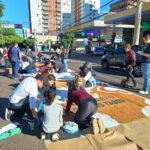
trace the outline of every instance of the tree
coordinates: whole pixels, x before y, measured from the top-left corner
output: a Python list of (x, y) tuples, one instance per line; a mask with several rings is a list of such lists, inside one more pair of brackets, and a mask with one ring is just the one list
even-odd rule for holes
[(24, 47), (29, 48), (31, 48), (33, 50), (34, 49), (35, 39), (28, 39), (26, 40), (25, 40), (21, 43)]
[(3, 15), (4, 6), (2, 2), (0, 0), (0, 16), (1, 18), (4, 14)]
[(62, 41), (61, 41), (65, 48), (72, 47), (73, 46), (74, 38), (74, 34), (65, 34), (61, 37)]
[(17, 34), (16, 33), (15, 29), (0, 29), (2, 31), (0, 31), (2, 34), (1, 38), (0, 39), (0, 45), (8, 45), (16, 43), (21, 43), (23, 40), (23, 38)]

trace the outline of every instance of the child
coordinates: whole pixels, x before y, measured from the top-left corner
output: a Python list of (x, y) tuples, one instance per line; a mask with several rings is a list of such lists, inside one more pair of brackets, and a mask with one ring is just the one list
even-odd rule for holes
[(43, 120), (40, 127), (41, 133), (41, 139), (45, 139), (46, 137), (49, 138), (54, 141), (57, 140), (59, 140), (59, 136), (57, 132), (61, 129), (60, 128), (63, 124), (63, 110), (62, 106), (56, 103), (55, 104), (56, 90), (51, 88), (47, 91), (46, 96), (46, 101), (44, 105), (43, 103), (42, 113), (43, 111)]
[(94, 71), (92, 68), (91, 64), (89, 63), (85, 63), (84, 65), (80, 67), (79, 75), (84, 78), (84, 79), (86, 83), (86, 87), (88, 87), (93, 86), (91, 87), (96, 86), (96, 81), (94, 77), (95, 76)]

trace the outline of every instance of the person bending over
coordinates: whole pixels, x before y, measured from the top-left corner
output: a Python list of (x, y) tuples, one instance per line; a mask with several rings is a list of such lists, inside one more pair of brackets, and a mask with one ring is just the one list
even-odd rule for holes
[(22, 117), (24, 114), (25, 113), (29, 114), (31, 116), (36, 117), (35, 111), (37, 99), (38, 91), (38, 87), (39, 89), (43, 88), (44, 83), (45, 79), (40, 75), (37, 75), (35, 78), (31, 77), (25, 78), (18, 86), (10, 97), (9, 100), (8, 106), (5, 111), (5, 119), (8, 120), (15, 119), (17, 117)]
[(39, 71), (41, 73), (45, 72), (47, 69), (49, 72), (49, 74), (52, 73), (56, 72), (55, 71), (55, 70), (52, 65), (52, 64), (48, 59), (43, 66), (40, 66)]
[(84, 87), (84, 79), (80, 77), (77, 77), (75, 80), (75, 82), (76, 90), (74, 91), (70, 94), (69, 93), (66, 109), (66, 116), (69, 113), (72, 103), (75, 103), (78, 107), (78, 109), (75, 115), (74, 121), (79, 125), (79, 127), (81, 130), (86, 128), (90, 126), (91, 124), (92, 119), (91, 121), (91, 119), (92, 115), (96, 113), (98, 107), (97, 102), (90, 94), (88, 94)]

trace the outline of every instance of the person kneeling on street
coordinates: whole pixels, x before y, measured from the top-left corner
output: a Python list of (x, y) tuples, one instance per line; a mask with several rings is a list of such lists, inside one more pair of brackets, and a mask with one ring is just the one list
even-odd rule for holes
[(63, 107), (55, 102), (56, 98), (56, 89), (52, 88), (48, 88), (50, 89), (46, 92), (46, 101), (44, 105), (43, 103), (42, 113), (43, 111), (43, 119), (41, 116), (40, 123), (41, 121), (40, 125), (41, 139), (47, 139), (47, 138), (52, 140), (53, 141), (59, 140), (59, 134), (57, 133), (60, 129), (63, 124)]
[(84, 79), (83, 78), (78, 76), (77, 78), (76, 76), (75, 82), (76, 90), (69, 94), (66, 109), (66, 115), (69, 114), (69, 113), (72, 103), (76, 103), (74, 104), (78, 105), (78, 109), (75, 115), (74, 121), (78, 124), (80, 129), (82, 130), (91, 126), (92, 116), (92, 115), (96, 113), (98, 106), (97, 102), (91, 95), (87, 93), (84, 87), (85, 83)]
[(37, 118), (35, 110), (36, 106), (38, 91), (38, 87), (39, 89), (43, 88), (45, 79), (41, 75), (37, 75), (35, 78), (31, 77), (25, 78), (18, 86), (10, 97), (9, 99), (8, 108), (6, 108), (5, 113), (5, 119), (8, 120), (14, 119), (19, 117), (23, 117), (23, 116), (26, 112), (29, 116)]

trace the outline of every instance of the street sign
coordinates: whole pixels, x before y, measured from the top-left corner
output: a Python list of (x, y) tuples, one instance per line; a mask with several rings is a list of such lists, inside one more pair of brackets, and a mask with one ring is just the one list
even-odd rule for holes
[(2, 26), (1, 24), (2, 28), (6, 28), (6, 29), (10, 28), (14, 28), (14, 24), (2, 24)]
[(15, 24), (15, 28), (18, 29), (22, 29), (22, 24)]

